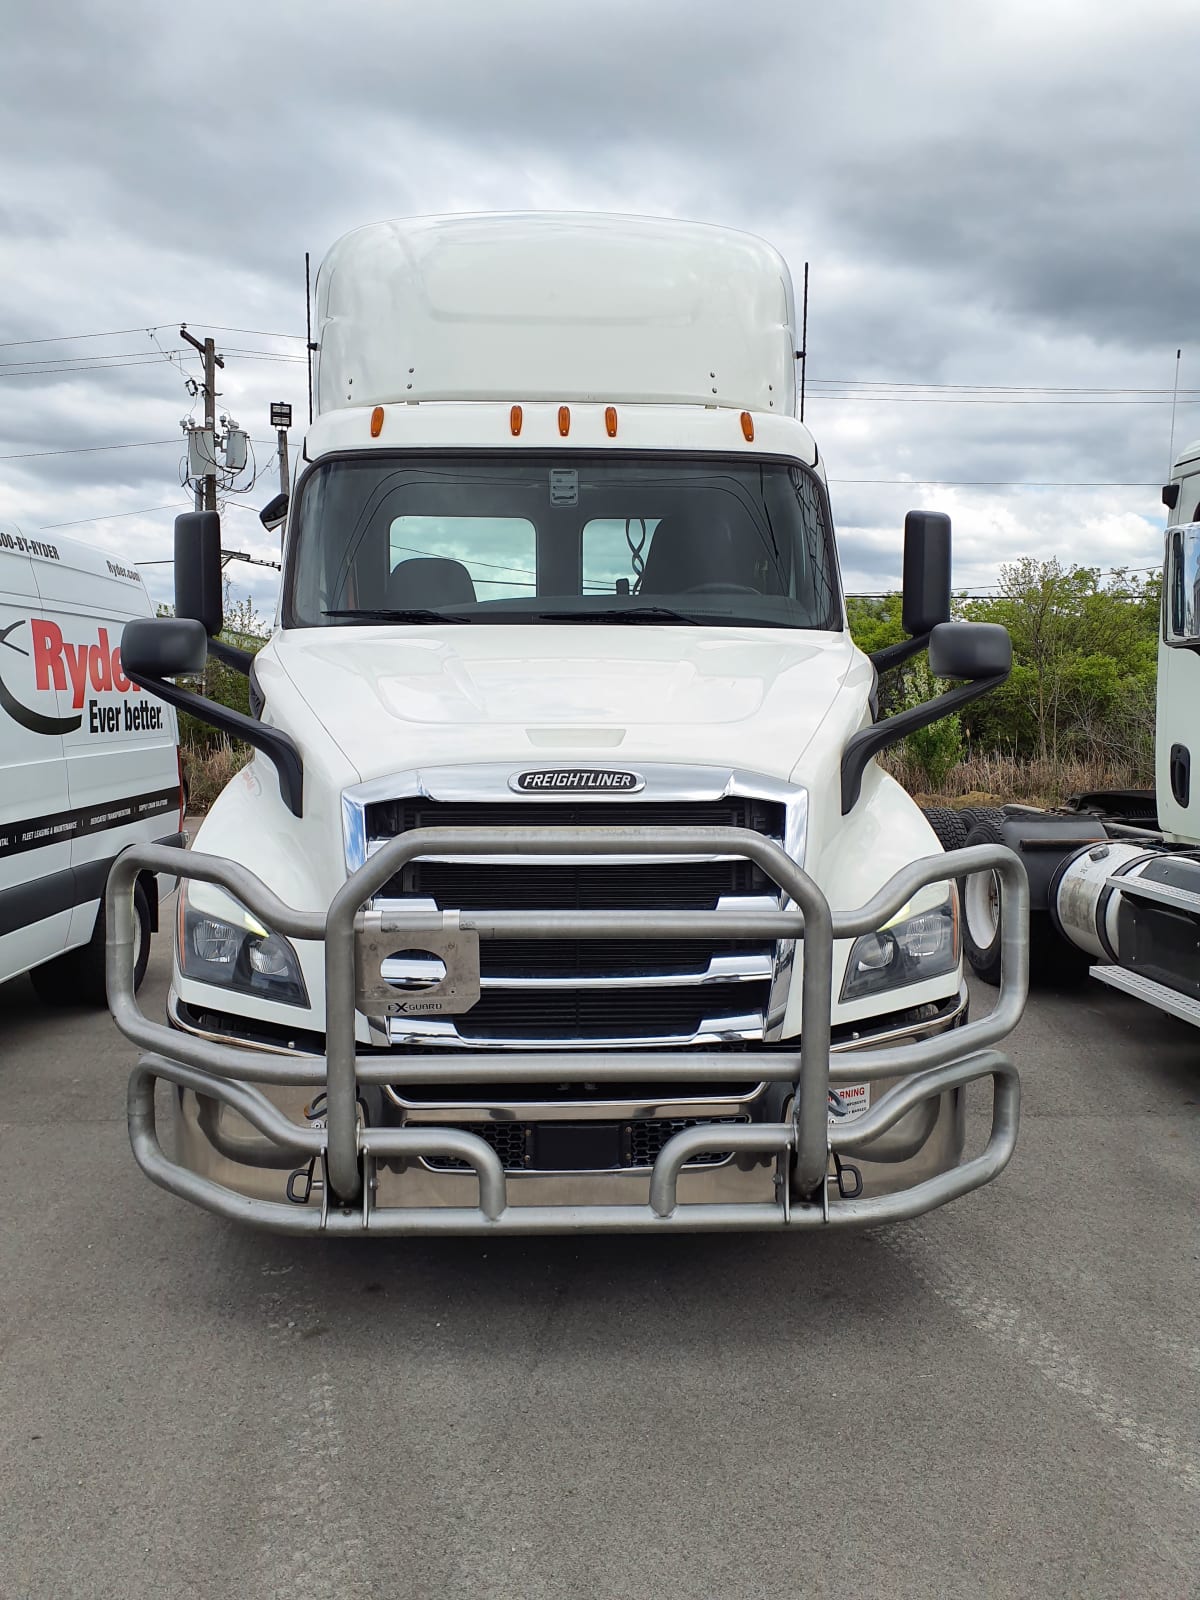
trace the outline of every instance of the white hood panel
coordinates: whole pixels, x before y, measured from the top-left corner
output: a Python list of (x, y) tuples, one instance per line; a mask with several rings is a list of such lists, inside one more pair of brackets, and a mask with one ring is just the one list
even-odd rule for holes
[(453, 626), (446, 629), (346, 628), (298, 631), (277, 635), (269, 649), (308, 707), (365, 781), (420, 764), (519, 759), (534, 751), (619, 751), (628, 759), (732, 764), (786, 778), (845, 686), (858, 688), (843, 704), (847, 735), (861, 721), (871, 670), (845, 634), (768, 630), (587, 626)]

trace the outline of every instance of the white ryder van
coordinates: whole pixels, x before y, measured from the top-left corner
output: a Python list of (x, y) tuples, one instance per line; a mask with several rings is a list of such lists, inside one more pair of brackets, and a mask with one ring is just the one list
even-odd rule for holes
[[(105, 1002), (103, 891), (112, 859), (131, 842), (182, 842), (182, 795), (175, 712), (131, 683), (122, 671), (119, 644), (125, 622), (154, 612), (137, 570), (75, 541), (26, 536), (11, 524), (0, 523), (0, 983), (28, 969), (40, 997), (54, 1003)], [(146, 874), (137, 888), (138, 982), (144, 971), (162, 896), (174, 887), (174, 880)]]

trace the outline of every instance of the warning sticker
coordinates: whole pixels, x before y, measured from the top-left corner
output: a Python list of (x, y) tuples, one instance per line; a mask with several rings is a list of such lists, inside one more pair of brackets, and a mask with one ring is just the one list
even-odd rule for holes
[(831, 1100), (828, 1119), (830, 1124), (841, 1123), (865, 1113), (870, 1107), (870, 1083), (840, 1084), (831, 1087), (841, 1100), (841, 1106), (836, 1109)]

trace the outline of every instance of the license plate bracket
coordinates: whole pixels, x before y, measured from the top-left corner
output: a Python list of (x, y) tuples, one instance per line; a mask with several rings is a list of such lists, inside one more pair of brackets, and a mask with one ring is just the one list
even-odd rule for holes
[(533, 1168), (545, 1171), (610, 1171), (622, 1167), (621, 1125), (599, 1122), (549, 1122), (535, 1125), (533, 1140)]

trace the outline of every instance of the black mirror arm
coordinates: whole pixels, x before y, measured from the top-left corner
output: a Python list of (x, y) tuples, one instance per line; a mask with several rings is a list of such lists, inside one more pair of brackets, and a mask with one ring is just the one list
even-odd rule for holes
[(841, 767), (841, 811), (845, 816), (854, 808), (860, 796), (862, 775), (869, 760), (880, 751), (920, 728), (937, 721), (1002, 684), (1010, 674), (1006, 672), (960, 684), (929, 701), (864, 728), (850, 738), (843, 752)]
[(254, 653), (225, 643), (219, 639), (210, 637), (208, 641), (208, 653), (216, 658), (232, 669), (248, 677), (254, 658)]
[(869, 658), (880, 675), (918, 654), (928, 646), (931, 634), (927, 632), (882, 648), (870, 654)]
[(179, 686), (167, 679), (140, 674), (125, 667), (126, 675), (142, 688), (179, 709), (185, 711), (234, 738), (250, 744), (263, 752), (276, 767), (281, 795), (290, 812), (299, 819), (303, 814), (303, 764), (299, 751), (289, 736), (261, 722)]

